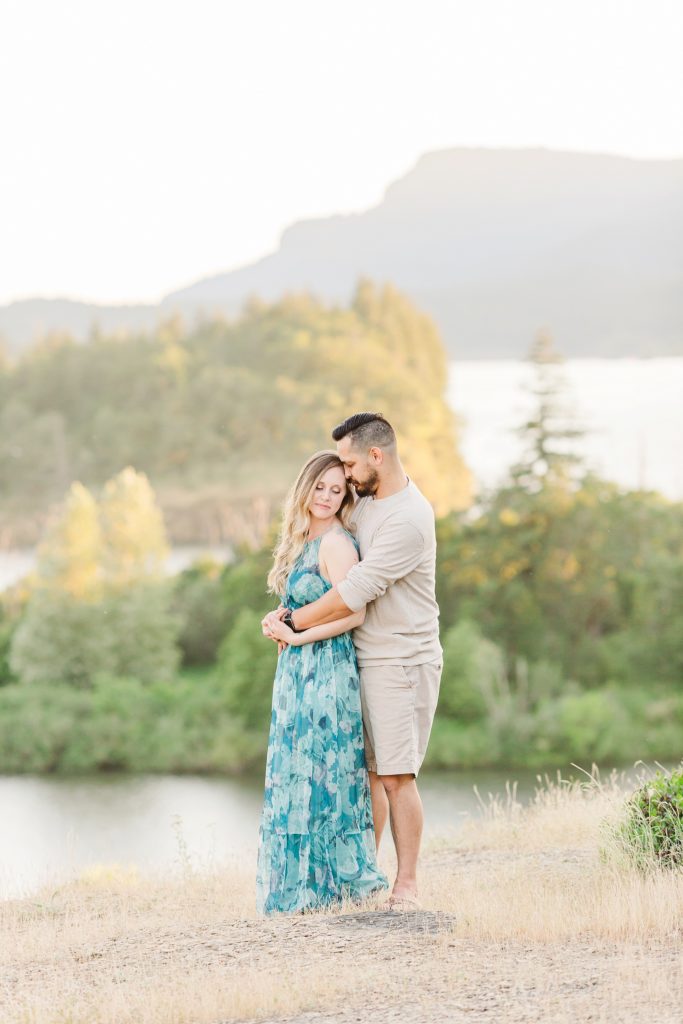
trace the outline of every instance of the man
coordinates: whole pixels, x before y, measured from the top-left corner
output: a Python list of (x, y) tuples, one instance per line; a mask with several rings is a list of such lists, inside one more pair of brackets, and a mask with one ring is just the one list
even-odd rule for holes
[(394, 429), (380, 413), (359, 413), (350, 417), (332, 431), (346, 475), (358, 497), (353, 516), (362, 561), (351, 569), (346, 578), (320, 599), (293, 612), (286, 620), (297, 631), (345, 617), (366, 607), (366, 621), (353, 632), (358, 656), (367, 764), (370, 780), (377, 846), (389, 815), (399, 865), (389, 904), (395, 910), (417, 907), (417, 865), (423, 825), (423, 809), (415, 781), (426, 751), (437, 702), (442, 665), (435, 586), (435, 557), (436, 547), (433, 509), (401, 466)]

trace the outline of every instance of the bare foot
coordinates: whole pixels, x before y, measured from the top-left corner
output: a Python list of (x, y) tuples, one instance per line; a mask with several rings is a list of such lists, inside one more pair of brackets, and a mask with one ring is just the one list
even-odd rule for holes
[(386, 905), (388, 911), (401, 913), (412, 912), (422, 909), (422, 906), (416, 897), (407, 896), (401, 897), (391, 897)]
[(417, 899), (418, 894), (416, 885), (408, 885), (395, 883), (392, 890), (391, 897), (393, 899), (400, 899), (404, 898)]

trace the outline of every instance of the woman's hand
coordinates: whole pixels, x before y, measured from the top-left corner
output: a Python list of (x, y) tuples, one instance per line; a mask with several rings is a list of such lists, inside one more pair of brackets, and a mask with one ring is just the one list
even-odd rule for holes
[[(279, 617), (280, 608), (275, 612), (269, 613), (261, 622), (263, 635), (277, 644), (279, 657), (288, 646), (287, 642), (278, 638), (271, 629), (271, 621), (276, 622), (280, 621)], [(284, 606), (281, 606), (282, 612), (284, 612)]]
[(269, 622), (270, 635), (278, 641), (289, 645), (296, 646), (300, 646), (300, 634), (295, 633), (292, 629), (279, 619), (272, 618)]
[(271, 624), (282, 619), (287, 609), (285, 605), (281, 605), (274, 611), (267, 613), (261, 621), (262, 631), (263, 635), (272, 639), (275, 639), (271, 629)]

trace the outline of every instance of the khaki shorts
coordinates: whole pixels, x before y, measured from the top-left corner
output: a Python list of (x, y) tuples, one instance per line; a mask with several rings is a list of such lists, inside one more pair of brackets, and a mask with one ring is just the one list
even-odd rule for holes
[(442, 666), (440, 660), (420, 665), (381, 665), (360, 667), (361, 695), (364, 730), (366, 763), (368, 770), (380, 775), (411, 774), (417, 775), (425, 755), (437, 704)]

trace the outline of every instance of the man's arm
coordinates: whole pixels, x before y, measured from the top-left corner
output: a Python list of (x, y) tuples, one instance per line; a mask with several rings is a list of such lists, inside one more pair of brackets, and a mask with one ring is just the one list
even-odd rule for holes
[(319, 599), (294, 611), (292, 616), (292, 620), (297, 631), (332, 622), (351, 615), (353, 610), (343, 602), (336, 585)]
[(359, 611), (382, 594), (394, 583), (416, 568), (422, 557), (424, 549), (424, 538), (418, 529), (410, 522), (389, 519), (380, 526), (363, 561), (351, 567), (345, 578), (318, 600), (295, 611), (292, 618), (297, 631), (333, 621)]
[(354, 544), (346, 535), (333, 531), (323, 538), (320, 548), (321, 569), (333, 585), (332, 590), (316, 601), (297, 610), (294, 614), (293, 620), (298, 632), (316, 626), (325, 625), (348, 617), (352, 612), (340, 598), (335, 585), (346, 577), (351, 568), (358, 564), (358, 555)]

